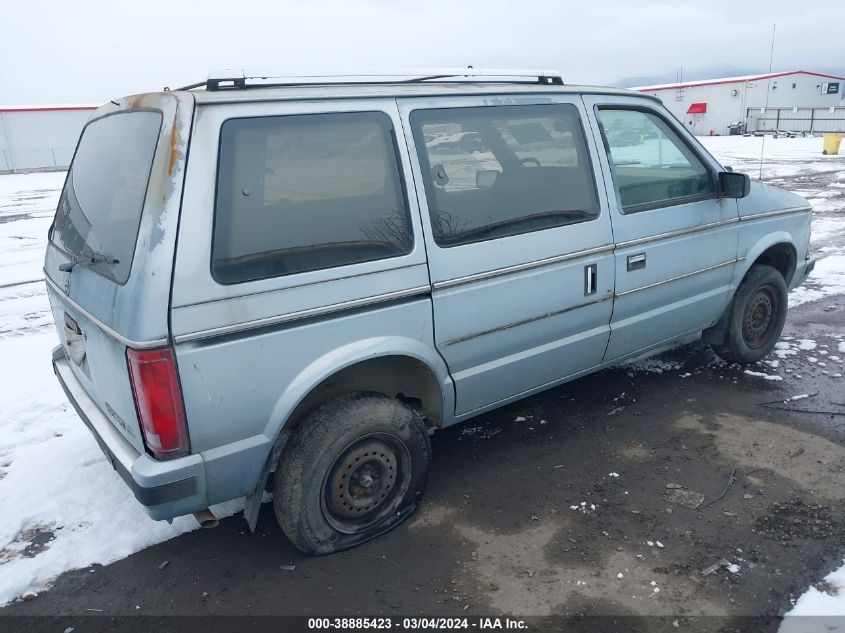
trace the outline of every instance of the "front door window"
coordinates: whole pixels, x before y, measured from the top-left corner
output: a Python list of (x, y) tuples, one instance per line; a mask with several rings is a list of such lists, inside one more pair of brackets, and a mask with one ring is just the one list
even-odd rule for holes
[(609, 150), (614, 177), (624, 212), (630, 213), (660, 206), (668, 206), (715, 196), (716, 192), (715, 184), (709, 170), (662, 118), (653, 113), (634, 109), (601, 108), (598, 113), (606, 144)]

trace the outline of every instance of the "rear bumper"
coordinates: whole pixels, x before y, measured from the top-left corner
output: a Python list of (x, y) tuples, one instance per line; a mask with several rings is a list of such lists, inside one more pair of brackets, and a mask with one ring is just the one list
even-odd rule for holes
[(207, 508), (205, 484), (205, 468), (201, 456), (193, 455), (166, 461), (158, 461), (143, 453), (139, 453), (113, 426), (83, 388), (74, 375), (62, 347), (58, 346), (53, 351), (52, 358), (54, 371), (64, 391), (80, 418), (90, 430), (108, 460), (152, 518), (157, 519), (167, 519), (198, 511)]

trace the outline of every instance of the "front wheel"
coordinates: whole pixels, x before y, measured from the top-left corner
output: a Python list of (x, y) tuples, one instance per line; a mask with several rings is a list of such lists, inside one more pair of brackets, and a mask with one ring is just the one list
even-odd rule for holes
[(338, 397), (322, 405), (301, 422), (284, 450), (275, 473), (273, 502), (277, 518), (284, 532), (296, 547), (306, 553), (325, 554), (350, 548), (391, 529), (413, 512), (424, 492), (431, 452), (427, 429), (417, 413), (398, 400), (374, 393), (354, 393)]
[(712, 346), (715, 352), (726, 361), (746, 364), (759, 361), (771, 352), (780, 336), (786, 319), (788, 297), (786, 283), (780, 273), (769, 265), (754, 265), (740, 285), (729, 308), (727, 331), (723, 343)]

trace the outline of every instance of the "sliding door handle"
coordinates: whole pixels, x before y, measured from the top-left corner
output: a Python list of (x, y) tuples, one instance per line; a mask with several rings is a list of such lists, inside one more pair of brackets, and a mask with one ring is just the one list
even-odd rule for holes
[(597, 264), (591, 264), (584, 267), (584, 295), (587, 296), (595, 294), (597, 290)]
[(637, 254), (627, 256), (627, 270), (630, 271), (646, 268), (646, 253), (639, 253)]

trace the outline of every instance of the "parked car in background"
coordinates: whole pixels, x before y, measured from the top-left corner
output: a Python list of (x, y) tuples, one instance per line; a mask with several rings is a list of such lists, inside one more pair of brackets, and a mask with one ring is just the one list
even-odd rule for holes
[(245, 517), (254, 529), (264, 491), (272, 485), (273, 507), (286, 536), (304, 552), (325, 553), (352, 547), (399, 524), (421, 501), (431, 458), (430, 433), (559, 384), (700, 335), (726, 360), (749, 364), (771, 352), (785, 321), (788, 292), (810, 272), (810, 205), (797, 195), (755, 182), (720, 165), (653, 97), (620, 89), (568, 86), (553, 72), (458, 70), (392, 80), (304, 81), (223, 76), (183, 89), (116, 99), (96, 110), (83, 132), (52, 225), (44, 266), (53, 315), (63, 344), (53, 351), (54, 372), (109, 460), (155, 520), (193, 513), (211, 523), (210, 505), (245, 496)]

